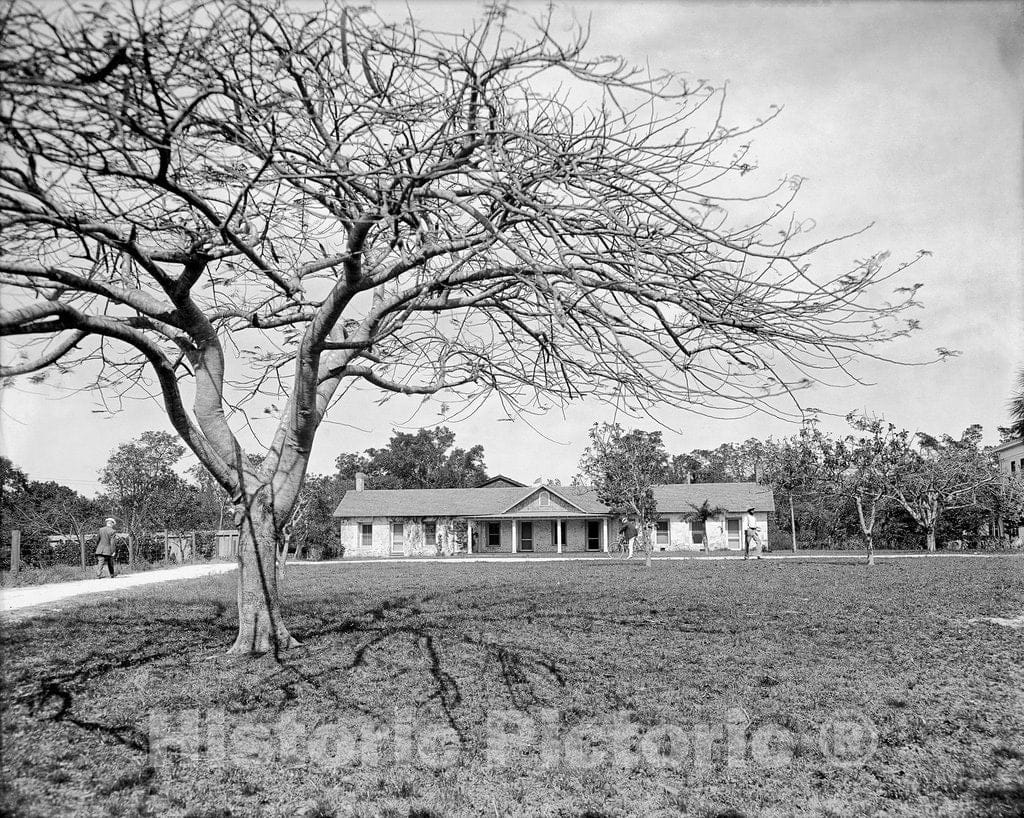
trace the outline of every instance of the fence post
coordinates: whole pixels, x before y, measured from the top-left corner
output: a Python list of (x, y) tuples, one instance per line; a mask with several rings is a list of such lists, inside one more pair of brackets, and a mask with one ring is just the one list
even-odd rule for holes
[(20, 530), (11, 530), (11, 574), (17, 574), (20, 569), (20, 548), (21, 534)]

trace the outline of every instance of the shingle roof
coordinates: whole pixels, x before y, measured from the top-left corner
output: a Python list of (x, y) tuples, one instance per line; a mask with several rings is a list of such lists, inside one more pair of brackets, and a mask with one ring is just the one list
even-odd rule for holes
[[(452, 516), (497, 517), (539, 489), (541, 485), (518, 488), (475, 488), (348, 491), (333, 515), (339, 517), (405, 516), (411, 517)], [(731, 512), (741, 512), (752, 506), (758, 511), (774, 511), (774, 502), (770, 487), (749, 483), (708, 483), (660, 485), (653, 488), (660, 513), (679, 513), (691, 511), (706, 499), (712, 507), (719, 506)], [(597, 500), (594, 490), (570, 487), (553, 487), (561, 495), (590, 514), (601, 515), (608, 513), (608, 508)]]

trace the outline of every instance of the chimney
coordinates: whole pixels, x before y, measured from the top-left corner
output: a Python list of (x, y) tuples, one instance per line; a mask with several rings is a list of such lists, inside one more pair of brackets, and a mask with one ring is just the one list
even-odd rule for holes
[(357, 472), (355, 475), (355, 491), (363, 491), (365, 487), (365, 481), (366, 477), (365, 473), (361, 472)]

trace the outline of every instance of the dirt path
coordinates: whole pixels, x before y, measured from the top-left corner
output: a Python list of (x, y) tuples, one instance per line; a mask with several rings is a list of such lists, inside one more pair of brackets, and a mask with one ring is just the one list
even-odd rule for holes
[(232, 562), (192, 565), (142, 572), (130, 575), (39, 585), (30, 585), (0, 589), (0, 612), (6, 613), (12, 611), (50, 605), (67, 599), (88, 595), (109, 593), (128, 588), (176, 580), (188, 579), (235, 570), (236, 564)]

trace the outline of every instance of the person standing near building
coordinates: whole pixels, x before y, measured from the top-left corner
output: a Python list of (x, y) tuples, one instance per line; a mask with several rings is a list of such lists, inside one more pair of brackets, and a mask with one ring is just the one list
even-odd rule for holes
[(98, 559), (98, 567), (97, 578), (101, 578), (105, 564), (112, 579), (115, 575), (114, 565), (115, 543), (115, 519), (107, 517), (103, 527), (99, 529), (97, 536), (97, 543), (95, 553)]
[(752, 506), (743, 517), (744, 543), (744, 559), (748, 559), (752, 541), (756, 547), (756, 556), (760, 559), (762, 547), (759, 531), (755, 515), (755, 510)]
[(627, 517), (622, 517), (620, 531), (620, 546), (626, 555), (624, 559), (631, 559), (634, 554), (634, 549), (638, 530)]

